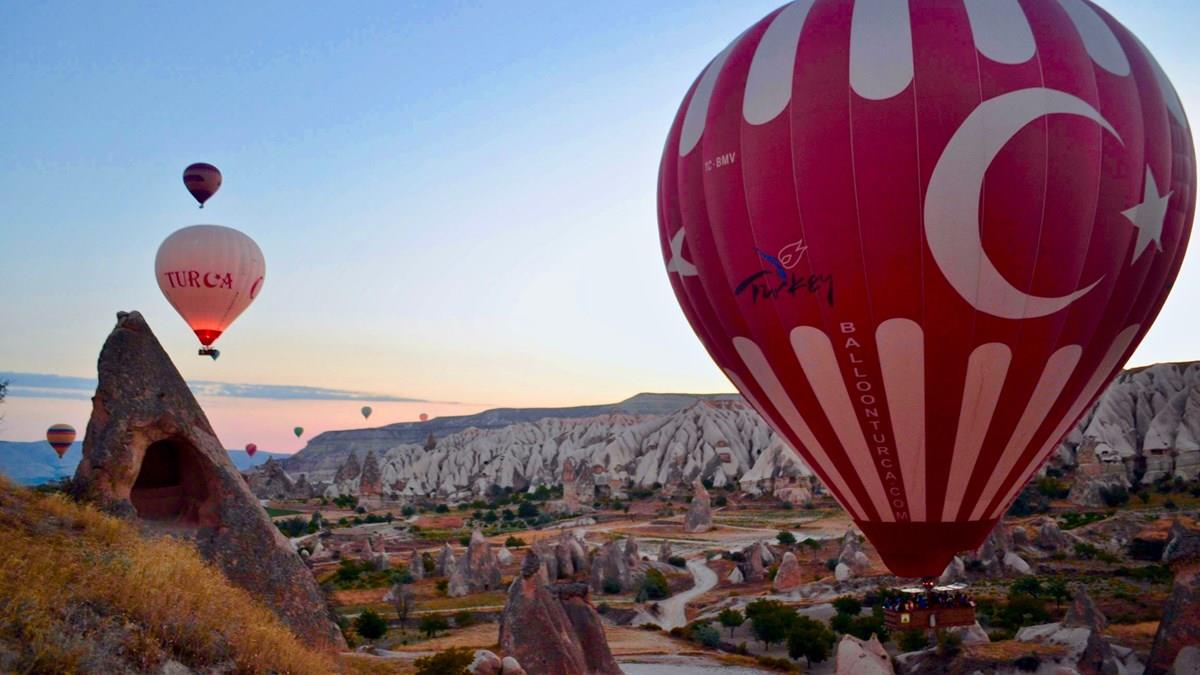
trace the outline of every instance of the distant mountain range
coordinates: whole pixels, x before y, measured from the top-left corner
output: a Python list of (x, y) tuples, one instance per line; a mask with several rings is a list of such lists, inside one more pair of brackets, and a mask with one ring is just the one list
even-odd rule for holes
[[(81, 457), (82, 442), (73, 443), (61, 462), (51, 447), (44, 441), (17, 442), (13, 441), (0, 441), (0, 473), (17, 483), (27, 485), (36, 485), (72, 475)], [(271, 457), (282, 459), (288, 455), (258, 451), (252, 459), (243, 449), (227, 451), (238, 470), (245, 470), (264, 463)]]
[(436, 438), (444, 438), (469, 429), (490, 430), (547, 419), (583, 419), (610, 415), (655, 416), (669, 415), (701, 400), (742, 400), (738, 394), (699, 394), (641, 393), (618, 403), (554, 408), (497, 408), (470, 415), (433, 418), (426, 422), (403, 422), (375, 428), (329, 431), (314, 436), (302, 450), (284, 461), (284, 467), (290, 474), (311, 473), (314, 477), (329, 478), (353, 451), (361, 456), (370, 449), (379, 454), (401, 445), (423, 445), (431, 434)]

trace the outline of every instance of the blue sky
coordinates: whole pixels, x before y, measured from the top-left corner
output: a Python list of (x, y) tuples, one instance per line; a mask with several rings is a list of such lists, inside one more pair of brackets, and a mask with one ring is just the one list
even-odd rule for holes
[[(0, 285), (7, 328), (0, 336), (0, 370), (94, 378), (96, 353), (118, 310), (140, 309), (189, 380), (316, 387), (479, 406), (575, 404), (617, 400), (637, 392), (730, 390), (685, 323), (666, 282), (656, 237), (655, 178), (664, 136), (685, 90), (704, 64), (733, 37), (778, 2), (690, 2), (164, 3), (4, 3), (0, 8)], [(151, 275), (156, 247), (172, 230), (203, 221), (238, 227), (258, 240), (267, 257), (267, 281), (257, 301), (220, 341), (221, 360), (196, 358), (194, 338), (160, 294)], [(1102, 1), (1154, 51), (1195, 117), (1200, 109), (1199, 53), (1193, 43), (1200, 10), (1192, 1)], [(1160, 320), (1132, 362), (1197, 359), (1194, 308), (1200, 305), (1200, 270), (1192, 253)], [(191, 161), (211, 161), (226, 173), (221, 192), (200, 212), (182, 187), (179, 172)], [(23, 406), (13, 397), (0, 437), (28, 438), (54, 414), (47, 399)], [(396, 407), (392, 421), (415, 418), (415, 405)]]

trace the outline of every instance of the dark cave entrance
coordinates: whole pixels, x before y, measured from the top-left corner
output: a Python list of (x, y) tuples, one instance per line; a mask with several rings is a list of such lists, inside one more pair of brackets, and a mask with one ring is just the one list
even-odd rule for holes
[(208, 473), (198, 451), (188, 442), (178, 439), (168, 439), (153, 443), (146, 450), (134, 485), (131, 491), (130, 499), (139, 517), (145, 520), (166, 522), (193, 527), (203, 525), (202, 508), (209, 499)]

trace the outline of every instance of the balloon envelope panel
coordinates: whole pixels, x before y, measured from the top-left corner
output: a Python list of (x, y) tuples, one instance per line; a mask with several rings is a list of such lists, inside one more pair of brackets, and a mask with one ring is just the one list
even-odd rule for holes
[(1183, 258), (1195, 205), (1195, 177), (1190, 128), (1175, 90), (1145, 47), (1112, 17), (1085, 0), (1030, 2), (1007, 0), (896, 1), (796, 0), (742, 33), (704, 69), (684, 99), (668, 137), (658, 176), (660, 240), (670, 282), (686, 316), (714, 360), (747, 399), (801, 455), (869, 537), (893, 572), (906, 576), (937, 576), (956, 552), (976, 548), (1068, 429), (1128, 358), (1158, 313)]

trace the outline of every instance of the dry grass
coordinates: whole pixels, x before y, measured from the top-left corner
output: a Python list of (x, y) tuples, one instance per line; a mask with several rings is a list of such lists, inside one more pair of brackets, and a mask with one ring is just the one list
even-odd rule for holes
[(143, 539), (132, 525), (55, 495), (41, 496), (0, 479), (0, 592), (0, 670), (51, 672), (154, 670), (169, 658), (194, 668), (218, 664), (244, 672), (328, 673), (337, 669), (330, 657), (303, 646), (270, 611), (255, 602), (248, 593), (230, 584), (220, 572), (205, 562), (190, 544), (169, 538)]

